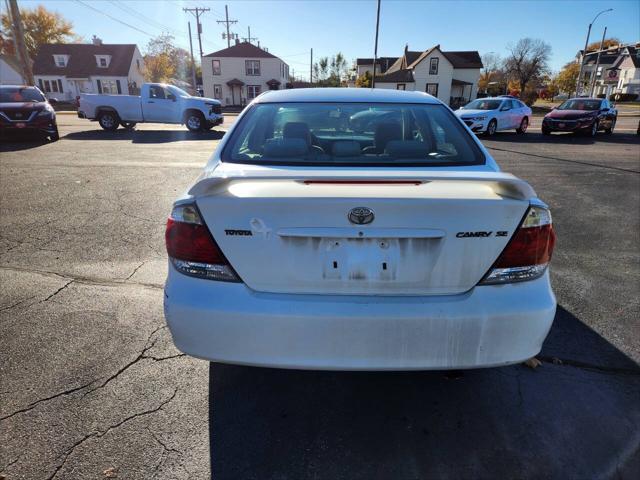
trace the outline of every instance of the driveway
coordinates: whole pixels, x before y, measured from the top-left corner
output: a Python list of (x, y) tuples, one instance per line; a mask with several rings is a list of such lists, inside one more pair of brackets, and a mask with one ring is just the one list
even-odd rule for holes
[(560, 304), (554, 325), (541, 354), (542, 365), (534, 369), (522, 365), (452, 374), (437, 372), (387, 373), (310, 372), (213, 365), (181, 355), (173, 346), (162, 316), (162, 286), (166, 270), (163, 233), (171, 202), (196, 177), (221, 136), (221, 131), (194, 136), (181, 127), (143, 125), (135, 132), (102, 132), (94, 123), (60, 115), (62, 140), (54, 144), (0, 143), (0, 324), (2, 331), (0, 369), (0, 470), (9, 479), (84, 479), (107, 478), (146, 479), (257, 479), (590, 478), (636, 479), (640, 474), (640, 221), (640, 143), (631, 124), (612, 135), (589, 139), (564, 135), (501, 133), (484, 142), (504, 169), (526, 179), (552, 208), (558, 237), (551, 278)]

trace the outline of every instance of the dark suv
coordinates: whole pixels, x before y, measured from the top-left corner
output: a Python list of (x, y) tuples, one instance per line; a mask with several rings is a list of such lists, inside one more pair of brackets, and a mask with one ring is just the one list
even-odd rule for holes
[(553, 132), (569, 132), (584, 133), (593, 137), (596, 136), (597, 132), (603, 130), (607, 133), (612, 133), (617, 120), (617, 110), (611, 106), (607, 99), (591, 98), (574, 98), (567, 100), (544, 117), (542, 125), (542, 133), (547, 135)]
[(20, 133), (31, 133), (50, 138), (51, 142), (58, 140), (59, 136), (55, 112), (43, 94), (37, 87), (29, 86), (20, 86), (0, 85), (0, 137), (7, 138), (12, 140)]

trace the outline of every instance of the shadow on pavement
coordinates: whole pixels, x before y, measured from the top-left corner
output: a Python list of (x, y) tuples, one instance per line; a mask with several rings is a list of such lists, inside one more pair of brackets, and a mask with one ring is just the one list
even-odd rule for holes
[(633, 144), (640, 145), (640, 136), (634, 133), (626, 133), (615, 132), (611, 135), (601, 132), (594, 138), (580, 134), (568, 133), (554, 133), (550, 135), (544, 135), (538, 131), (530, 130), (525, 134), (521, 135), (514, 132), (498, 132), (491, 137), (479, 136), (479, 139), (483, 141), (500, 142), (509, 142), (525, 144), (538, 143), (542, 143), (551, 145), (556, 144), (587, 145), (592, 145), (596, 143), (611, 144)]
[[(448, 379), (443, 372), (324, 372), (269, 369), (210, 364), (210, 443), (212, 479), (471, 479), (496, 478), (543, 479), (590, 478), (640, 478), (640, 367), (561, 307), (540, 358), (550, 361), (533, 370), (521, 365), (492, 369), (466, 371), (461, 379)], [(555, 356), (566, 361), (563, 365), (550, 362)]]
[(0, 152), (13, 152), (27, 150), (43, 146), (51, 142), (44, 138), (36, 136), (27, 136), (23, 135), (18, 138), (13, 139), (0, 139)]
[(133, 143), (147, 144), (156, 143), (166, 143), (178, 141), (195, 140), (220, 140), (226, 132), (217, 130), (195, 133), (189, 131), (169, 130), (138, 130), (129, 131), (120, 129), (112, 132), (101, 130), (91, 130), (69, 133), (63, 138), (71, 140), (129, 140)]

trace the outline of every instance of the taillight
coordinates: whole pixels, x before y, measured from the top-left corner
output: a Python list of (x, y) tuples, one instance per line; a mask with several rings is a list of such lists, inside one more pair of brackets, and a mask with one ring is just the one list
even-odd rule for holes
[(530, 206), (520, 226), (492, 267), (479, 284), (496, 284), (530, 280), (537, 278), (543, 275), (551, 259), (556, 237), (553, 229), (551, 214), (548, 209), (538, 206)]
[(167, 222), (165, 237), (167, 251), (171, 262), (178, 271), (187, 275), (215, 280), (239, 282), (239, 278), (219, 248), (202, 219), (195, 204), (190, 204), (175, 205)]

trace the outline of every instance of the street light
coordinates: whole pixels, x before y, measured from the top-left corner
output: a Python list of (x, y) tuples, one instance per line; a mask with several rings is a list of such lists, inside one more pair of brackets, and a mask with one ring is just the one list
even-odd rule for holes
[(613, 7), (602, 11), (597, 14), (589, 25), (588, 27), (588, 31), (581, 61), (579, 73), (576, 85), (576, 95), (577, 97), (580, 90), (580, 84), (583, 71), (585, 57), (590, 35), (591, 29), (593, 24), (598, 17), (602, 14), (608, 12), (613, 11)]

